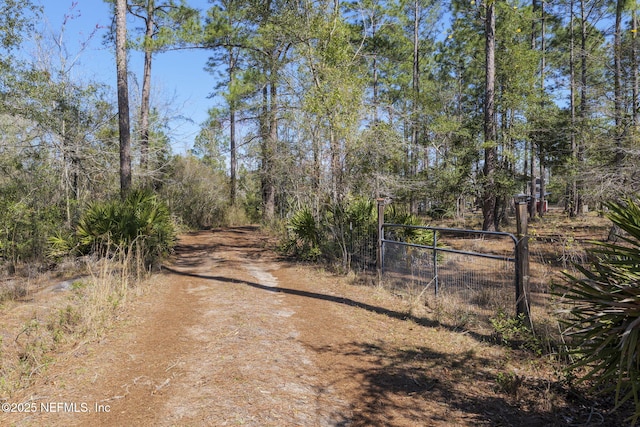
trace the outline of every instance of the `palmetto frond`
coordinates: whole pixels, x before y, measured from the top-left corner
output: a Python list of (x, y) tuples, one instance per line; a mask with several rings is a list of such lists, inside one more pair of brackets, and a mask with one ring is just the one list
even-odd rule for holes
[(633, 399), (636, 405), (636, 411), (632, 421), (636, 422), (640, 415), (640, 209), (636, 201), (628, 199), (618, 203), (608, 203), (608, 217), (622, 232), (618, 243), (594, 242), (596, 246), (590, 252), (595, 258), (588, 268), (577, 266), (580, 275), (565, 274), (566, 280), (558, 286), (566, 303), (566, 334), (571, 340), (572, 348), (570, 352), (577, 358), (572, 368), (585, 367), (589, 373), (582, 380), (589, 380), (609, 391), (615, 390), (617, 405)]

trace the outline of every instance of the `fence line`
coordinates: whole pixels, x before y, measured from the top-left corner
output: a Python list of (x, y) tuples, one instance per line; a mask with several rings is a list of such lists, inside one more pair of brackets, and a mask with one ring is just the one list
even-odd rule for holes
[[(517, 250), (518, 240), (511, 233), (491, 232), (433, 227), (411, 226), (399, 224), (383, 224), (380, 242), (381, 246), (381, 269), (382, 279), (388, 284), (394, 287), (401, 287), (423, 294), (432, 289), (431, 295), (453, 297), (469, 304), (479, 305), (488, 308), (510, 311), (517, 306), (517, 260), (518, 254)], [(431, 234), (431, 244), (416, 244), (411, 242), (411, 237), (406, 238), (406, 229)]]
[[(380, 279), (386, 284), (396, 288), (401, 287), (415, 295), (454, 298), (466, 304), (470, 304), (493, 310), (502, 309), (505, 313), (514, 312), (529, 317), (529, 297), (528, 238), (526, 234), (526, 212), (518, 212), (518, 238), (512, 233), (384, 223), (384, 201), (378, 199), (378, 226), (356, 227), (350, 224), (346, 236), (346, 267), (356, 271), (377, 271)], [(527, 207), (517, 205), (518, 209)]]
[(377, 235), (377, 230), (375, 226), (355, 227), (350, 223), (348, 243), (349, 268), (356, 271), (375, 271), (376, 267)]

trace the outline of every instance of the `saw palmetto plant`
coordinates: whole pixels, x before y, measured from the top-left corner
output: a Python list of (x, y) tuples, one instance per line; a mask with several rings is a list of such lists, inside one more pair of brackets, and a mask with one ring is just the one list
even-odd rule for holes
[(636, 409), (631, 421), (635, 424), (640, 417), (640, 210), (637, 200), (627, 199), (621, 202), (608, 204), (608, 217), (620, 231), (616, 242), (595, 242), (595, 247), (589, 251), (593, 259), (588, 267), (576, 266), (580, 274), (572, 275), (565, 273), (566, 279), (558, 287), (565, 302), (564, 321), (570, 346), (569, 351), (573, 358), (572, 369), (586, 369), (586, 374), (580, 379), (592, 383), (595, 389), (605, 392), (615, 392), (616, 408), (632, 399)]
[(49, 239), (51, 254), (59, 256), (68, 253), (76, 254), (98, 253), (102, 255), (110, 255), (119, 250), (128, 251), (135, 246), (142, 253), (145, 263), (150, 265), (168, 253), (175, 242), (175, 230), (168, 207), (149, 190), (134, 190), (123, 200), (118, 199), (106, 201), (98, 201), (88, 206), (79, 220), (74, 233), (66, 235), (61, 233)]

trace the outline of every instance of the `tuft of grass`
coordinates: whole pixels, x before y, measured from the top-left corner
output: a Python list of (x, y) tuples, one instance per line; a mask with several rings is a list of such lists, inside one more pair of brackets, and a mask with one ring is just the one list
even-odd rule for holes
[(424, 306), (430, 310), (434, 320), (439, 324), (446, 325), (456, 330), (469, 330), (476, 326), (481, 315), (479, 312), (474, 311), (474, 307), (452, 294), (443, 293), (436, 296), (430, 295), (425, 298), (424, 302)]
[(29, 282), (24, 280), (18, 281), (13, 281), (3, 284), (0, 288), (0, 304), (10, 301), (14, 301), (19, 300), (25, 298), (29, 295), (30, 290), (30, 286)]
[(499, 372), (496, 376), (495, 383), (496, 381), (496, 391), (515, 397), (517, 397), (518, 392), (522, 384), (522, 378), (514, 372)]
[(78, 308), (70, 304), (67, 304), (66, 308), (58, 309), (47, 323), (46, 326), (47, 330), (51, 333), (54, 344), (62, 343), (68, 335), (73, 335), (80, 324), (82, 319)]

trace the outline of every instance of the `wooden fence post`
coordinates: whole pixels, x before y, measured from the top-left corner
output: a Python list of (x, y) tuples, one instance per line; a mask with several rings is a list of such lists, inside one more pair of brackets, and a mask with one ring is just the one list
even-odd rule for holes
[(516, 249), (516, 311), (517, 315), (523, 314), (530, 323), (530, 316), (529, 293), (529, 259), (528, 236), (528, 211), (526, 202), (520, 202), (516, 201), (517, 242)]

